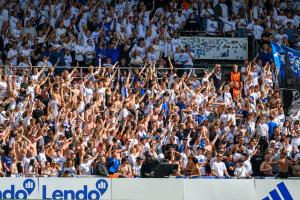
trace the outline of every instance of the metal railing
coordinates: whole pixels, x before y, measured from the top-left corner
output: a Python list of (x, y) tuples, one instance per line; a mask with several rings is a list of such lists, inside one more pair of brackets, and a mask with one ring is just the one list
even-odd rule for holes
[[(156, 68), (155, 72), (157, 78), (158, 76), (159, 78), (158, 73), (162, 71), (172, 71), (170, 70), (181, 71), (190, 72), (192, 69), (192, 74), (199, 74), (203, 72), (208, 68), (210, 68), (207, 64), (206, 67), (197, 67), (199, 66), (191, 67), (176, 67), (172, 68), (168, 67), (160, 68)], [(75, 76), (75, 78), (83, 78), (87, 75), (89, 67), (85, 66), (81, 66), (77, 68), (78, 72)], [(6, 74), (12, 74), (11, 70), (16, 69), (29, 69), (29, 67), (19, 66), (15, 66), (11, 67), (6, 65), (7, 66), (1, 66), (0, 68), (2, 68), (5, 75)], [(113, 70), (117, 70), (117, 72), (116, 77), (120, 78), (121, 72), (121, 71), (126, 70), (140, 70), (144, 67), (140, 66), (142, 67), (117, 67)], [(66, 66), (56, 66), (55, 68), (56, 72), (58, 70), (72, 70), (76, 67), (74, 66), (70, 67)], [(53, 68), (50, 66), (46, 66), (46, 68), (45, 72), (47, 72), (49, 68)], [(43, 67), (33, 66), (33, 68), (39, 68), (41, 69)], [(145, 69), (150, 69), (150, 67), (146, 65)], [(98, 67), (94, 67), (95, 70)], [(104, 68), (109, 68), (107, 67), (101, 67)]]

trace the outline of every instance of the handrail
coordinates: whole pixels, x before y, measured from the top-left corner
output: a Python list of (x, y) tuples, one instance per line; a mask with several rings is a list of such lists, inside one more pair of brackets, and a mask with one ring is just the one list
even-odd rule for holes
[[(206, 67), (178, 67), (172, 68), (168, 67), (160, 68), (156, 68), (155, 74), (156, 72), (156, 77), (158, 77), (157, 74), (158, 71), (169, 71), (174, 69), (177, 70), (185, 70), (189, 71), (191, 70), (195, 71), (193, 72), (194, 74), (196, 70), (200, 70), (205, 71), (203, 70), (207, 69), (207, 64)], [(8, 74), (9, 67), (11, 69), (16, 69), (14, 68), (21, 69), (29, 69), (29, 67), (21, 66), (14, 66), (2, 65), (4, 66), (0, 66), (0, 68), (4, 68), (4, 73), (7, 74)], [(114, 69), (118, 70), (117, 74), (118, 80), (120, 77), (120, 71), (123, 70), (131, 69), (132, 70), (138, 69), (142, 69), (142, 66), (138, 67), (134, 66), (129, 66), (131, 67), (117, 67)], [(80, 75), (79, 78), (83, 78), (84, 71), (82, 70), (87, 69), (91, 68), (90, 67), (86, 66), (81, 66), (79, 67), (78, 67)], [(61, 69), (70, 70), (75, 68), (75, 66), (70, 66), (72, 67), (66, 66), (56, 66), (55, 69)], [(43, 68), (38, 66), (37, 66), (33, 66), (33, 68)], [(47, 69), (52, 68), (52, 66), (46, 66)], [(144, 68), (149, 69), (150, 69), (149, 65)], [(106, 68), (108, 67), (104, 67), (102, 68)], [(93, 67), (96, 68), (98, 67)], [(78, 76), (77, 77), (78, 79)]]

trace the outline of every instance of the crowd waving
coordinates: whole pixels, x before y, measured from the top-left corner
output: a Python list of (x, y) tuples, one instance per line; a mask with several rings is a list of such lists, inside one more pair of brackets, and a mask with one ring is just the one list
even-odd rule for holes
[[(169, 176), (184, 177), (199, 177), (204, 176), (245, 178), (259, 176), (274, 176), (284, 178), (291, 176), (300, 177), (300, 111), (286, 117), (278, 88), (278, 75), (271, 56), (267, 42), (271, 37), (272, 33), (262, 35), (269, 28), (279, 24), (282, 28), (277, 39), (297, 46), (296, 30), (299, 26), (299, 4), (286, 2), (270, 2), (272, 13), (261, 11), (261, 1), (252, 4), (238, 1), (232, 1), (233, 11), (239, 13), (246, 6), (252, 5), (251, 16), (235, 30), (227, 31), (232, 15), (228, 15), (230, 5), (222, 0), (203, 4), (198, 1), (156, 1), (122, 0), (114, 1), (106, 0), (98, 2), (92, 1), (18, 1), (1, 1), (0, 9), (1, 51), (1, 62), (6, 66), (0, 69), (0, 176), (55, 176), (96, 175), (106, 177), (150, 177), (152, 163), (163, 163), (177, 166)], [(219, 63), (210, 71), (206, 71), (200, 76), (190, 69), (193, 65), (194, 58), (188, 45), (181, 49), (178, 31), (195, 26), (201, 29), (203, 20), (207, 25), (207, 34), (213, 36), (232, 33), (242, 34), (243, 30), (253, 31), (255, 38), (264, 44), (264, 51), (252, 61), (245, 61), (241, 67), (234, 65), (228, 79), (224, 76), (222, 67)], [(81, 66), (88, 66), (82, 78), (77, 75)], [(173, 63), (185, 66), (185, 71), (177, 70)], [(271, 14), (278, 17), (273, 23), (268, 24), (268, 20), (273, 21)], [(265, 25), (258, 25), (263, 17), (267, 20)], [(294, 30), (292, 34), (282, 32), (290, 28)], [(271, 7), (280, 3), (280, 11)], [(218, 20), (211, 22), (215, 19), (214, 9)], [(64, 65), (66, 69), (57, 68)]]

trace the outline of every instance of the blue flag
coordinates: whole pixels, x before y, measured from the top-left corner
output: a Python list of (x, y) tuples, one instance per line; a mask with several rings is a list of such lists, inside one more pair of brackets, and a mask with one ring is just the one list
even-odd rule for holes
[(298, 77), (300, 78), (300, 51), (298, 51), (294, 49), (284, 46), (283, 45), (283, 49), (284, 49), (286, 53), (286, 57), (291, 69), (292, 73)]
[(285, 59), (285, 53), (286, 53), (284, 48), (282, 47), (284, 46), (276, 43), (271, 42), (272, 46), (272, 51), (274, 59), (274, 62), (278, 72), (282, 78), (284, 77), (284, 73)]
[[(281, 77), (284, 77), (284, 65), (289, 66), (294, 75), (300, 77), (300, 51), (295, 50), (286, 46), (275, 43), (272, 42), (272, 51), (275, 65)], [(288, 61), (289, 65), (285, 65), (288, 64), (285, 62)]]

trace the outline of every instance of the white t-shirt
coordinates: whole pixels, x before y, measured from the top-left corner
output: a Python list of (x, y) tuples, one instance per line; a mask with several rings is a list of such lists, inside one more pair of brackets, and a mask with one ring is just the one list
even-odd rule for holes
[(84, 59), (83, 55), (85, 50), (83, 46), (79, 45), (76, 45), (75, 48), (75, 60), (79, 61), (83, 61)]
[(6, 97), (7, 93), (7, 83), (2, 81), (0, 81), (0, 99), (4, 99)]
[(277, 122), (276, 122), (280, 127), (284, 127), (283, 126), (285, 119), (285, 115), (283, 114), (281, 114), (277, 116), (276, 119)]
[(8, 52), (7, 58), (10, 59), (10, 65), (15, 66), (17, 65), (17, 61), (18, 51), (13, 49), (10, 49)]
[(179, 45), (180, 47), (180, 39), (178, 38), (173, 38), (171, 44), (172, 44), (173, 52), (174, 54), (176, 51), (176, 49)]
[(293, 148), (293, 149), (295, 152), (299, 152), (298, 147), (300, 144), (300, 137), (292, 139), (291, 144)]
[(214, 171), (218, 177), (220, 177), (224, 176), (224, 170), (226, 170), (226, 166), (225, 166), (224, 162), (216, 162), (218, 161), (214, 162), (212, 166), (212, 170), (214, 170)]
[(41, 151), (38, 155), (38, 161), (42, 162), (40, 163), (45, 163), (47, 161), (46, 154), (45, 153), (41, 153)]
[(233, 0), (232, 3), (232, 10), (236, 16), (239, 12), (239, 10), (242, 6), (242, 2), (241, 4), (240, 0)]
[(236, 167), (234, 173), (235, 176), (240, 177), (246, 177), (247, 171), (245, 167), (243, 166), (239, 167)]
[(279, 33), (275, 35), (275, 38), (278, 43), (282, 43), (282, 40), (284, 37), (287, 38), (289, 37), (285, 34), (281, 34)]
[[(184, 65), (193, 65), (193, 61), (191, 56), (189, 54), (185, 52), (184, 54), (183, 52), (182, 58), (183, 56)], [(192, 52), (191, 51), (191, 55), (194, 56)]]
[(258, 85), (258, 77), (259, 77), (257, 72), (252, 72), (251, 70), (250, 74), (253, 86)]
[(217, 21), (213, 21), (209, 19), (207, 19), (207, 32), (211, 35), (216, 35), (216, 32), (218, 28), (218, 24)]
[(226, 4), (224, 3), (220, 3), (220, 4), (222, 11), (222, 16), (224, 19), (228, 19), (228, 8)]
[(264, 137), (266, 137), (268, 133), (269, 128), (267, 124), (259, 124), (257, 127), (256, 132), (257, 130), (257, 135)]
[(247, 28), (252, 30), (254, 35), (254, 38), (257, 40), (261, 40), (261, 36), (264, 31), (264, 28), (262, 26), (253, 24), (249, 24)]
[(88, 163), (81, 163), (79, 166), (79, 168), (81, 175), (91, 175), (91, 166), (92, 162), (90, 161), (86, 162)]
[(85, 101), (86, 103), (90, 103), (91, 100), (93, 96), (93, 92), (94, 93), (92, 88), (84, 88), (84, 93)]
[(180, 15), (182, 16), (177, 15), (175, 16), (176, 20), (176, 22), (178, 22), (180, 26), (182, 25), (185, 20), (185, 18), (183, 14)]
[(94, 54), (95, 50), (92, 46), (87, 46), (84, 51), (85, 51), (85, 54), (86, 58), (93, 59), (94, 58)]

